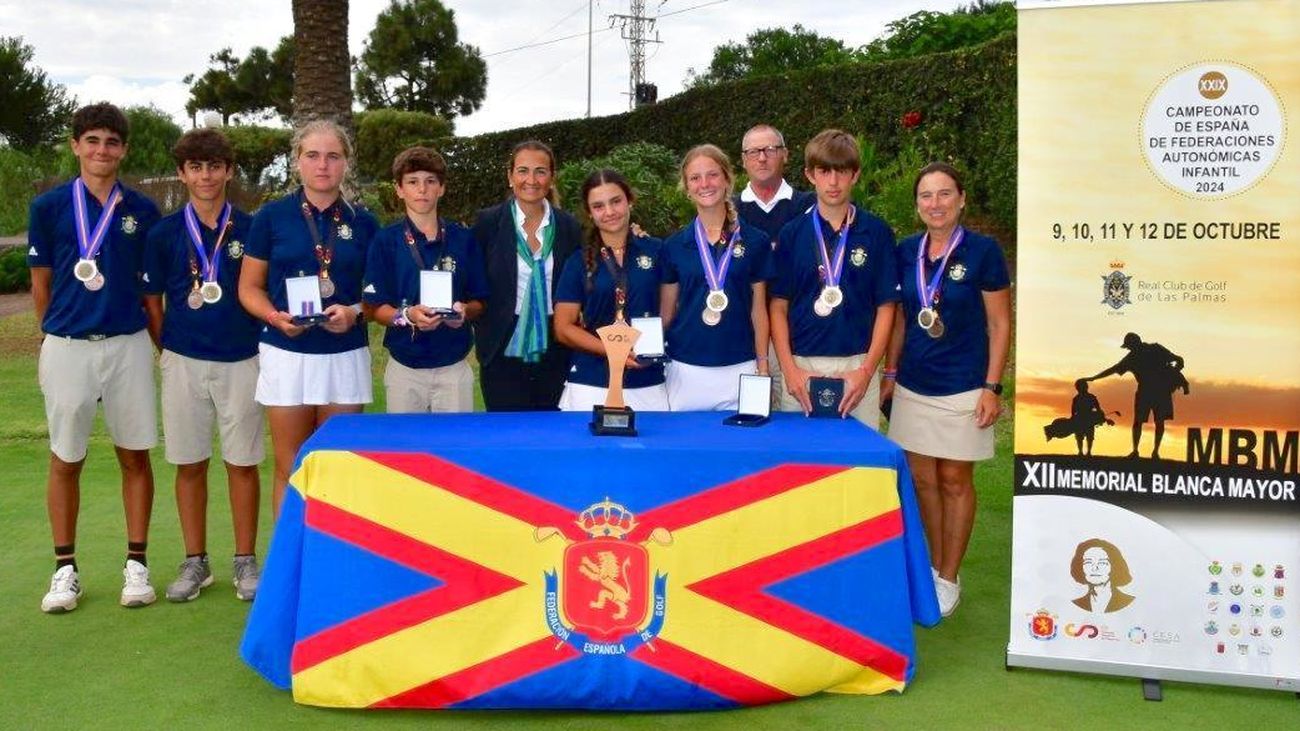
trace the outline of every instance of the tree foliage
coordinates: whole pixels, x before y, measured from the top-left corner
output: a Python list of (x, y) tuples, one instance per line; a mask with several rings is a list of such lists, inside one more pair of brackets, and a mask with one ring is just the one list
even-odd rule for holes
[(438, 0), (391, 0), (390, 4), (379, 16), (360, 57), (356, 77), (357, 96), (367, 109), (388, 108), (432, 114), (450, 120), (477, 110), (485, 98), (487, 77), (486, 64), (475, 46), (459, 42), (454, 12)]
[(887, 31), (882, 37), (863, 47), (858, 55), (862, 61), (874, 61), (913, 57), (977, 45), (1016, 29), (1016, 13), (1014, 5), (1010, 2), (980, 0), (949, 13), (922, 11), (891, 22), (886, 26)]
[(358, 171), (363, 177), (379, 181), (389, 180), (393, 160), (397, 154), (408, 147), (419, 145), (441, 148), (452, 133), (452, 125), (446, 120), (430, 114), (389, 109), (377, 109), (356, 114), (356, 154)]
[(124, 110), (130, 125), (129, 148), (121, 168), (122, 173), (142, 176), (167, 174), (173, 172), (176, 167), (171, 150), (182, 134), (182, 130), (167, 113), (153, 106), (134, 106)]
[(693, 68), (688, 71), (688, 86), (698, 87), (747, 78), (772, 75), (790, 71), (844, 63), (853, 60), (853, 52), (839, 40), (819, 35), (797, 24), (790, 29), (780, 28), (761, 29), (750, 34), (743, 43), (727, 43), (715, 48), (711, 62), (706, 72), (698, 75)]
[(591, 159), (577, 160), (562, 164), (556, 178), (562, 204), (586, 223), (584, 202), (580, 198), (581, 184), (591, 173), (604, 168), (616, 169), (627, 178), (636, 198), (631, 216), (632, 221), (638, 224), (647, 232), (657, 237), (665, 237), (682, 227), (693, 216), (693, 206), (679, 186), (678, 157), (671, 149), (655, 143), (638, 142), (616, 146), (606, 155)]
[(274, 51), (268, 52), (264, 47), (253, 47), (242, 60), (228, 48), (224, 48), (209, 57), (209, 68), (197, 78), (192, 74), (185, 77), (184, 82), (190, 85), (190, 98), (186, 105), (187, 112), (192, 116), (200, 110), (212, 110), (221, 113), (223, 124), (228, 124), (233, 115), (250, 115), (272, 111), (287, 120), (292, 110), (294, 43), (292, 35), (281, 39)]
[(68, 97), (63, 86), (50, 80), (42, 69), (32, 65), (33, 49), (19, 37), (0, 37), (0, 105), (0, 134), (11, 146), (21, 149), (30, 149), (54, 143), (63, 138), (76, 102)]
[(287, 166), (292, 130), (249, 125), (245, 126), (241, 125), (226, 128), (222, 130), (234, 149), (237, 169), (243, 181), (252, 188), (257, 188), (261, 185), (266, 170), (276, 163), (281, 162)]

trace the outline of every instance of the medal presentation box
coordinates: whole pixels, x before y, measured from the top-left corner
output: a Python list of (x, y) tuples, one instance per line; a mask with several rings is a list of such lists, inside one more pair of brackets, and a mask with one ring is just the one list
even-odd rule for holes
[(332, 707), (549, 708), (644, 710), (722, 709), (788, 700), (823, 691), (868, 694), (903, 690), (916, 669), (913, 624), (934, 625), (939, 617), (925, 544), (904, 455), (896, 446), (854, 420), (815, 420), (779, 413), (762, 429), (730, 429), (713, 412), (644, 414), (634, 438), (592, 439), (585, 430), (586, 413), (369, 415), (334, 417), (306, 442), (284, 503), (240, 653), (253, 668), (300, 703)]
[(1225, 0), (1217, 2), (1056, 2), (1019, 4), (1019, 206), (1013, 555), (1008, 663), (1012, 665), (1300, 691), (1300, 606), (1295, 578), (1300, 569), (1300, 292), (1293, 283), (1300, 264), (1300, 162), (1295, 137), (1300, 81), (1294, 50), (1300, 46), (1300, 2)]

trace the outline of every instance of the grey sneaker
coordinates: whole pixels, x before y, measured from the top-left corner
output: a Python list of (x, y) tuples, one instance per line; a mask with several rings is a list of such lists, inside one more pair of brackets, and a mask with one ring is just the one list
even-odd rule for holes
[(185, 559), (179, 567), (179, 574), (176, 580), (169, 585), (166, 590), (166, 598), (173, 602), (185, 602), (190, 601), (198, 597), (202, 588), (210, 586), (214, 581), (208, 560), (204, 557), (195, 557)]
[(233, 563), (234, 582), (237, 598), (243, 601), (252, 601), (255, 597), (260, 579), (260, 570), (255, 556), (235, 556)]

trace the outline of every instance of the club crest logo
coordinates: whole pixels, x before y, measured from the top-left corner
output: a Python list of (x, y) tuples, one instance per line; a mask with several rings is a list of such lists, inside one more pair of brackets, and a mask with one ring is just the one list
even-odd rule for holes
[(834, 407), (836, 404), (835, 391), (830, 388), (824, 388), (817, 393), (818, 404), (823, 408), (828, 409)]
[(1211, 620), (1206, 623), (1204, 629), (1205, 633), (1210, 636), (1218, 635), (1219, 629), (1217, 622)]
[(735, 258), (743, 258), (746, 252), (746, 248), (743, 241), (737, 240), (732, 249), (734, 259)]
[(1264, 577), (1266, 573), (1266, 569), (1262, 563), (1258, 563), (1253, 566), (1252, 571), (1252, 575), (1260, 578)]
[(439, 270), (454, 273), (456, 270), (457, 264), (455, 258), (449, 255), (443, 257), (438, 263)]
[[(574, 521), (589, 537), (585, 540), (571, 542), (566, 546), (560, 571), (545, 572), (545, 620), (556, 638), (587, 654), (610, 655), (626, 654), (653, 640), (662, 628), (665, 614), (666, 574), (651, 575), (649, 554), (644, 543), (633, 543), (626, 538), (639, 524), (627, 508), (606, 498), (581, 512)], [(672, 543), (671, 534), (666, 529), (656, 528), (649, 533), (648, 539), (666, 547)], [(534, 538), (540, 542), (563, 534), (557, 527), (539, 527)]]
[(121, 231), (128, 235), (134, 235), (138, 228), (138, 223), (135, 217), (129, 214), (123, 216), (121, 220)]
[(1085, 624), (1079, 625), (1070, 623), (1065, 625), (1065, 634), (1070, 637), (1089, 639), (1096, 638), (1099, 634), (1099, 630), (1097, 626), (1089, 624)]
[(244, 247), (241, 241), (236, 239), (231, 241), (227, 246), (227, 257), (231, 259), (240, 259), (244, 253)]
[(643, 254), (636, 257), (636, 262), (639, 268), (643, 270), (648, 270), (652, 269), (654, 262), (653, 258), (648, 255)]
[(1103, 298), (1101, 303), (1107, 305), (1113, 310), (1118, 310), (1132, 303), (1130, 298), (1131, 292), (1131, 282), (1132, 276), (1123, 274), (1124, 262), (1114, 261), (1110, 264), (1112, 271), (1108, 274), (1102, 276), (1103, 282)]
[(1219, 561), (1215, 560), (1209, 565), (1208, 570), (1210, 574), (1216, 576), (1221, 574), (1223, 569), (1222, 565)]
[(1285, 567), (1281, 564), (1276, 564), (1274, 568), (1274, 578), (1280, 580), (1285, 578)]
[(968, 272), (966, 267), (961, 261), (956, 261), (949, 267), (948, 274), (949, 279), (954, 282), (961, 282), (965, 280)]
[(353, 232), (351, 228), (348, 224), (340, 224), (337, 229), (338, 237), (344, 240), (351, 240), (353, 237)]
[(860, 268), (866, 264), (867, 260), (867, 251), (862, 247), (855, 247), (849, 255), (850, 263), (855, 267)]
[(1057, 636), (1058, 628), (1056, 620), (1056, 615), (1050, 613), (1044, 609), (1039, 609), (1030, 619), (1028, 627), (1031, 637), (1037, 640), (1044, 641), (1052, 640)]

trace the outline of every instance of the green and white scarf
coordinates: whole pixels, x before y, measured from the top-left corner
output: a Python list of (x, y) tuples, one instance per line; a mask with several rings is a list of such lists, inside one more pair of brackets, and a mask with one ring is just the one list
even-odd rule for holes
[(548, 295), (545, 276), (545, 261), (551, 255), (556, 224), (554, 215), (551, 211), (548, 223), (541, 231), (541, 247), (536, 259), (523, 234), (517, 205), (511, 205), (511, 213), (515, 226), (517, 253), (530, 270), (528, 287), (520, 308), (518, 322), (505, 351), (506, 356), (521, 358), (524, 362), (533, 363), (540, 361), (548, 346)]

